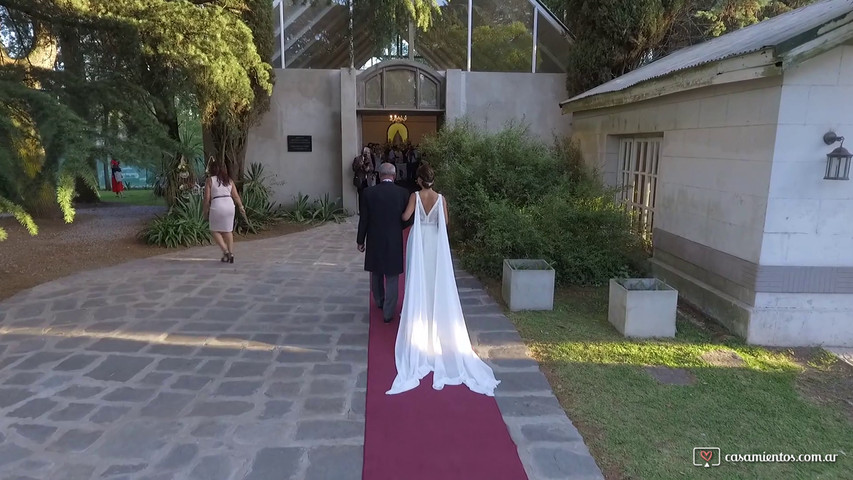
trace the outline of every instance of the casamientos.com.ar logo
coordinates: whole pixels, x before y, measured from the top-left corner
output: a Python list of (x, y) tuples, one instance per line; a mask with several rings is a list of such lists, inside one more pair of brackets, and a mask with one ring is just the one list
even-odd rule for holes
[(829, 453), (823, 454), (800, 454), (770, 453), (766, 452), (745, 454), (735, 453), (723, 453), (719, 447), (694, 447), (692, 460), (694, 466), (701, 467), (715, 467), (720, 466), (722, 462), (729, 463), (834, 463), (837, 461), (838, 454)]

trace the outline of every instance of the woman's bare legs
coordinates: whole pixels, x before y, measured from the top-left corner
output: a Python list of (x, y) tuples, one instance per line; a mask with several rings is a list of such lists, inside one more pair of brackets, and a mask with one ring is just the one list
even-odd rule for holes
[(229, 253), (233, 253), (233, 233), (231, 232), (223, 232), (222, 235), (224, 238), (225, 243), (227, 247), (227, 252)]
[(219, 232), (212, 232), (212, 235), (216, 244), (219, 246), (223, 253), (223, 254), (228, 252), (230, 251), (226, 244), (225, 240), (223, 238), (223, 234)]

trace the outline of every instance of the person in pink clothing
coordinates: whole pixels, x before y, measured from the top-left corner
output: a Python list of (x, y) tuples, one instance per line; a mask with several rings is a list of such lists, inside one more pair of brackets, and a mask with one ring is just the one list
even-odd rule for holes
[(222, 262), (234, 263), (233, 246), (233, 234), (235, 214), (235, 205), (245, 218), (245, 209), (239, 194), (232, 180), (229, 175), (227, 167), (224, 162), (218, 162), (210, 168), (215, 174), (207, 179), (204, 195), (204, 215), (208, 217), (213, 238), (223, 253)]

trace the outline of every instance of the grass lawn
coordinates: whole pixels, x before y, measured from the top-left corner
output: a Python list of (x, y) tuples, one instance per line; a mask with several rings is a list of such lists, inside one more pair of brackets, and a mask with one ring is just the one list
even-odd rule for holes
[[(607, 321), (607, 288), (561, 290), (556, 294), (554, 311), (509, 314), (548, 377), (557, 396), (589, 446), (607, 479), (853, 479), (853, 370), (821, 349), (773, 350), (749, 346), (696, 316), (679, 314), (678, 335), (673, 341), (626, 341)], [(805, 453), (838, 454), (837, 463), (724, 463), (715, 469), (692, 466), (693, 447), (720, 447), (723, 454)], [(665, 366), (685, 369), (696, 378), (692, 386), (661, 385), (645, 371), (644, 366)], [(720, 351), (738, 354), (743, 363), (734, 363)], [(704, 360), (711, 351), (722, 361)]]
[(122, 197), (118, 197), (111, 191), (100, 191), (101, 201), (109, 203), (119, 203), (132, 205), (151, 206), (165, 206), (165, 202), (163, 198), (155, 197), (152, 190), (138, 190), (136, 189), (130, 190), (125, 189), (122, 193)]

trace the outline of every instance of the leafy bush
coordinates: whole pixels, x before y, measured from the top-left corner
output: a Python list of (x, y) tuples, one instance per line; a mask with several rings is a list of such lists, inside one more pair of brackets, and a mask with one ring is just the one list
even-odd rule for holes
[(310, 199), (308, 195), (304, 195), (300, 192), (297, 197), (297, 201), (293, 209), (285, 215), (287, 219), (298, 223), (306, 223), (311, 221), (312, 215)]
[(486, 133), (466, 122), (459, 122), (421, 144), (425, 155), (437, 173), (437, 186), (448, 198), (453, 243), (460, 252), (463, 265), (473, 273), (499, 278), (504, 258), (543, 258), (554, 264), (559, 282), (583, 285), (605, 284), (609, 278), (626, 275), (630, 270), (638, 268), (644, 255), (638, 238), (631, 233), (629, 217), (615, 201), (615, 192), (603, 186), (594, 171), (586, 167), (576, 146), (567, 140), (561, 140), (550, 146), (530, 134), (524, 126), (510, 125), (500, 133)]
[(299, 193), (294, 208), (284, 216), (290, 220), (299, 223), (322, 223), (332, 221), (339, 223), (347, 216), (347, 212), (342, 208), (340, 200), (332, 202), (328, 193), (321, 199), (311, 202), (309, 196)]
[(177, 197), (175, 205), (171, 207), (167, 214), (157, 218), (141, 233), (141, 237), (146, 243), (171, 248), (182, 246), (210, 245), (212, 238), (209, 224), (203, 213), (203, 197), (199, 195), (187, 195)]
[(323, 223), (332, 221), (340, 224), (347, 215), (345, 210), (343, 209), (339, 199), (336, 201), (331, 201), (328, 193), (323, 198), (315, 201), (311, 210), (311, 217), (314, 222), (319, 222)]
[(236, 228), (239, 233), (256, 233), (285, 218), (285, 214), (279, 206), (274, 204), (271, 199), (273, 194), (271, 179), (265, 175), (263, 164), (253, 163), (245, 174), (241, 197), (246, 211), (246, 219), (238, 213), (236, 217)]
[[(300, 223), (342, 222), (348, 213), (342, 208), (340, 200), (332, 202), (328, 194), (324, 198), (311, 202), (308, 196), (300, 194), (295, 209), (287, 213), (272, 201), (273, 192), (271, 178), (265, 175), (263, 165), (253, 163), (245, 174), (241, 197), (246, 211), (246, 219), (238, 213), (235, 217), (235, 231), (242, 234), (255, 234), (282, 220), (288, 220)], [(180, 246), (190, 246), (210, 244), (212, 240), (208, 222), (203, 216), (203, 194), (187, 193), (178, 197), (175, 204), (166, 215), (157, 218), (139, 235), (145, 243), (173, 248)]]

